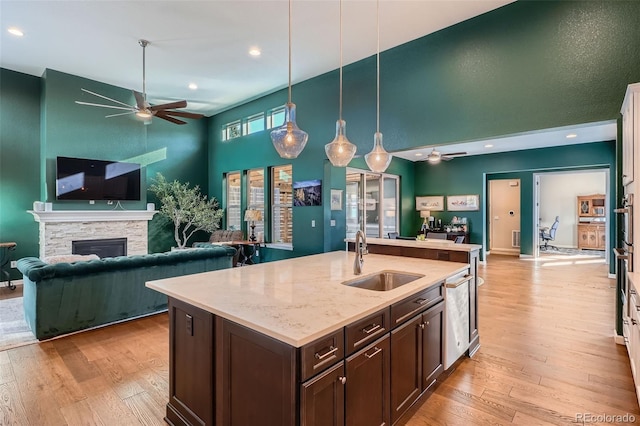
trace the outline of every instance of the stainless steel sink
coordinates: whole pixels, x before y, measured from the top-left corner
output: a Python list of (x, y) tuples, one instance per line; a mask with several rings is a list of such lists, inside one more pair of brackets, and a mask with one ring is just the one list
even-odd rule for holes
[(425, 275), (394, 271), (382, 271), (377, 273), (353, 279), (341, 283), (344, 285), (370, 290), (379, 291), (388, 291), (409, 283), (423, 277)]

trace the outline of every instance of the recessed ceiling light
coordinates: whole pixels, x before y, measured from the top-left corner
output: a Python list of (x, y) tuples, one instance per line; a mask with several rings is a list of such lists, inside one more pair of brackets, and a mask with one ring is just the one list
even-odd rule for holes
[(414, 156), (418, 157), (423, 156), (423, 154), (419, 152), (414, 154), (416, 155)]
[(13, 35), (21, 37), (24, 35), (22, 31), (19, 29), (15, 27), (12, 27), (8, 29), (8, 32)]
[(487, 148), (491, 148), (495, 146), (492, 144), (487, 144), (483, 147)]
[(194, 83), (189, 83), (188, 88), (192, 90), (195, 90), (199, 87)]
[(257, 57), (261, 55), (261, 53), (260, 49), (256, 47), (253, 47), (249, 49), (249, 54), (254, 57)]
[(577, 134), (573, 133), (566, 135), (566, 138), (573, 138), (577, 137)]

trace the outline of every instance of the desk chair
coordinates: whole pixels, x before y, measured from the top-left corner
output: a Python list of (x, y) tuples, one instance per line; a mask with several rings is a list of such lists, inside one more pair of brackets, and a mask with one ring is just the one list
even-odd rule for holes
[(540, 246), (540, 250), (544, 250), (545, 252), (548, 248), (552, 248), (558, 250), (556, 246), (549, 244), (549, 241), (554, 241), (559, 223), (559, 216), (556, 216), (554, 223), (552, 224), (551, 228), (540, 228), (540, 238), (543, 242), (543, 245)]

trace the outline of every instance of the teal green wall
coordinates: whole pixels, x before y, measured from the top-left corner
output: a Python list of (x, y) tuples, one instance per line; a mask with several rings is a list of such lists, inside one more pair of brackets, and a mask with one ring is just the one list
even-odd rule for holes
[[(613, 211), (616, 203), (616, 141), (609, 141), (542, 149), (518, 151), (467, 157), (460, 157), (448, 162), (442, 162), (437, 165), (431, 165), (426, 162), (416, 163), (415, 180), (415, 195), (451, 195), (474, 194), (480, 195), (480, 210), (471, 212), (434, 212), (435, 217), (447, 222), (455, 215), (466, 216), (470, 222), (470, 238), (472, 243), (483, 244), (483, 226), (485, 219), (484, 212), (486, 207), (487, 181), (493, 179), (521, 179), (521, 254), (533, 254), (534, 198), (534, 189), (533, 174), (563, 170), (575, 170), (601, 168), (610, 170), (610, 179), (608, 191), (610, 195), (609, 218), (615, 218)], [(610, 241), (615, 242), (615, 226), (610, 226)], [(416, 217), (416, 225), (420, 219)]]
[[(562, 126), (617, 119), (627, 84), (640, 81), (640, 63), (634, 50), (640, 37), (640, 1), (599, 2), (581, 1), (541, 2), (519, 1), (449, 28), (381, 53), (380, 118), (385, 147), (391, 151), (430, 145), (440, 145)], [(326, 163), (323, 146), (333, 139), (338, 111), (338, 72), (334, 71), (294, 85), (293, 101), (297, 106), (298, 125), (309, 134), (309, 142), (300, 157), (292, 161), (295, 180), (329, 178), (336, 189), (344, 189), (344, 183)], [(219, 197), (222, 193), (222, 173), (229, 171), (284, 164), (273, 148), (267, 131), (221, 143), (221, 127), (226, 123), (285, 104), (287, 92), (282, 90), (214, 116), (210, 121), (210, 192)], [(344, 112), (349, 140), (358, 146), (357, 156), (361, 157), (371, 149), (376, 125), (375, 119), (376, 81), (375, 56), (344, 67)], [(344, 234), (341, 227), (327, 231), (331, 217), (344, 218), (324, 207), (294, 209), (294, 255), (317, 252), (335, 247)], [(418, 164), (413, 178), (413, 166), (395, 158), (389, 170), (401, 170), (402, 195), (401, 234), (412, 234), (419, 225), (411, 182), (430, 178)], [(475, 192), (462, 180), (451, 190), (460, 193)], [(478, 176), (487, 171), (482, 160), (472, 164)], [(359, 157), (351, 165), (362, 167), (365, 163)], [(320, 225), (312, 229), (309, 222), (313, 219)], [(473, 217), (474, 225), (483, 219)], [(481, 232), (477, 225), (472, 232)]]
[[(26, 211), (32, 209), (32, 203), (39, 198), (39, 184), (40, 180), (39, 159), (40, 100), (41, 82), (40, 78), (34, 77), (0, 68), (0, 242), (16, 242), (17, 246), (12, 255), (13, 260), (38, 254), (38, 225)], [(12, 280), (20, 277), (19, 271), (11, 270)], [(5, 280), (4, 275), (0, 280)]]
[[(85, 201), (55, 201), (55, 160), (57, 156), (71, 156), (115, 160), (132, 160), (147, 165), (142, 174), (142, 201), (121, 202), (125, 209), (146, 209), (146, 201), (158, 203), (152, 194), (144, 190), (159, 171), (169, 179), (176, 179), (200, 186), (204, 194), (208, 193), (208, 120), (189, 120), (188, 124), (180, 126), (156, 118), (151, 125), (144, 125), (132, 116), (105, 118), (112, 110), (79, 105), (74, 100), (101, 103), (109, 103), (80, 91), (84, 88), (127, 103), (134, 104), (132, 91), (52, 70), (46, 70), (42, 78), (35, 77), (2, 69), (0, 83), (0, 186), (0, 239), (19, 243), (14, 257), (38, 256), (38, 225), (26, 211), (32, 208), (33, 201), (52, 201), (54, 210), (73, 210), (110, 209), (116, 207), (99, 200), (92, 205)], [(174, 245), (172, 227), (156, 216), (149, 224), (149, 252), (167, 251)], [(194, 240), (206, 240), (208, 236), (200, 233)], [(13, 269), (12, 274), (17, 278), (19, 274)]]

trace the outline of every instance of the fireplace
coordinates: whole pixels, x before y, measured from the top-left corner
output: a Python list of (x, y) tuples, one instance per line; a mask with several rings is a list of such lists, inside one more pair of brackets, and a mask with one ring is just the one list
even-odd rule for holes
[(40, 258), (51, 256), (72, 254), (72, 243), (82, 241), (104, 239), (125, 239), (127, 248), (122, 253), (128, 255), (148, 254), (148, 223), (156, 212), (148, 210), (111, 210), (69, 211), (53, 210), (51, 211), (29, 211), (39, 223), (40, 237)]
[(98, 255), (100, 258), (122, 256), (127, 256), (127, 238), (111, 238), (109, 239), (104, 239), (84, 240), (72, 241), (72, 254), (77, 254), (81, 255), (94, 254)]

